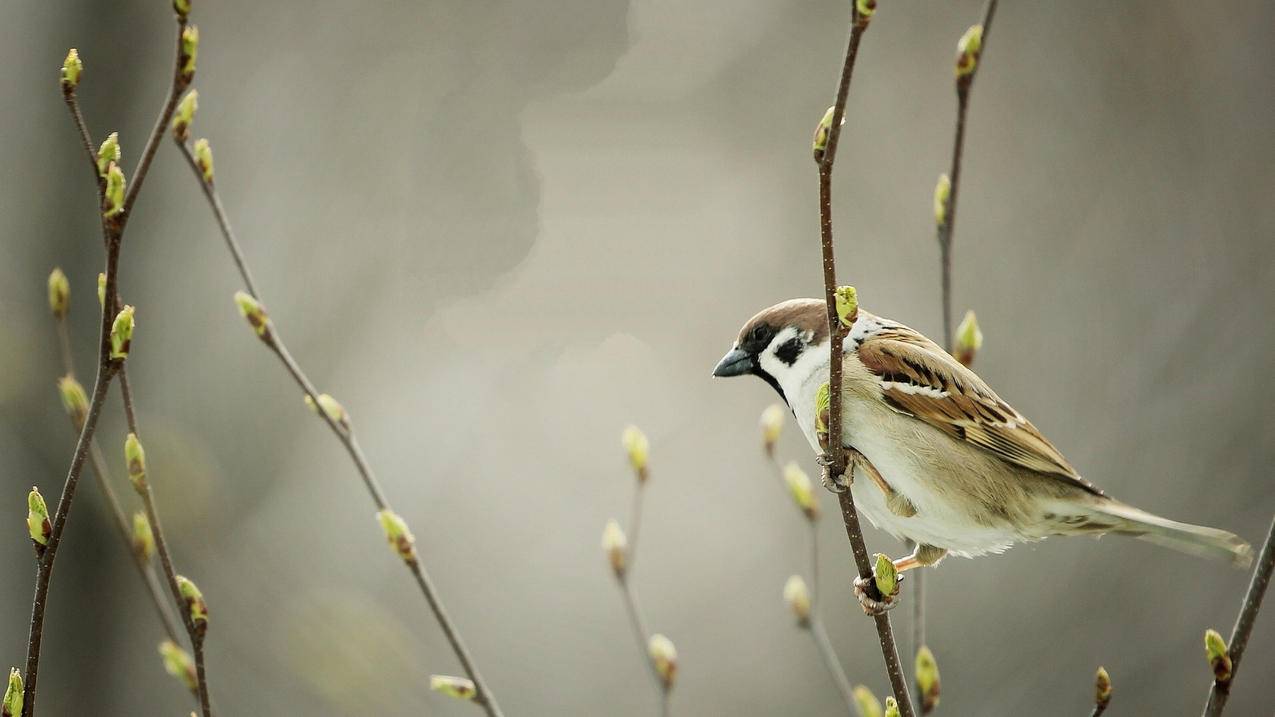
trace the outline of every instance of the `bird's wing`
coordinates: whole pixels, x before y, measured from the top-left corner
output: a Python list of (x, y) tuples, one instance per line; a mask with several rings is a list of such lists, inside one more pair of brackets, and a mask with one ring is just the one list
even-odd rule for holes
[(979, 447), (1009, 463), (1059, 478), (1100, 496), (1102, 491), (1081, 477), (1056, 448), (1023, 416), (998, 396), (984, 381), (923, 335), (904, 326), (889, 326), (863, 339), (857, 349), (859, 360), (879, 379), (884, 399), (892, 408), (926, 422), (953, 437)]

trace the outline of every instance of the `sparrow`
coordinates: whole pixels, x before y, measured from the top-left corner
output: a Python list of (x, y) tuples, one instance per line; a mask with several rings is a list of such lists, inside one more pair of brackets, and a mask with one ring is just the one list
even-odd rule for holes
[[(969, 557), (1002, 552), (1015, 543), (1037, 541), (1052, 536), (1116, 534), (1131, 536), (1195, 555), (1224, 560), (1244, 569), (1252, 563), (1252, 546), (1230, 532), (1168, 520), (1113, 499), (1080, 474), (1029, 420), (998, 396), (980, 377), (920, 332), (856, 307), (846, 318), (850, 328), (843, 344), (842, 444), (850, 453), (852, 469), (851, 494), (858, 509), (877, 528), (917, 544), (913, 554), (893, 562), (898, 572), (936, 564), (948, 554)], [(801, 430), (818, 456), (823, 456), (817, 425), (817, 393), (829, 381), (830, 335), (824, 300), (792, 299), (767, 308), (750, 319), (712, 373), (716, 377), (751, 375), (766, 381), (790, 407)], [(855, 590), (869, 613), (893, 606), (889, 595), (883, 602), (866, 597), (859, 580)]]

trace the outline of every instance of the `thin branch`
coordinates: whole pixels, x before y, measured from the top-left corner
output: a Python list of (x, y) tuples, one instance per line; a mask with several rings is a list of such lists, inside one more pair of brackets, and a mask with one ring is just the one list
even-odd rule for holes
[(1275, 571), (1275, 519), (1273, 519), (1258, 559), (1256, 567), (1245, 596), (1230, 638), (1228, 652), (1231, 662), (1231, 679), (1223, 685), (1215, 681), (1212, 687), (1203, 713), (1204, 717), (1216, 717), (1222, 713), (1227, 701), (1265, 594)]
[[(440, 599), (437, 589), (420, 560), (405, 561), (466, 675), (475, 685), (475, 696), (473, 701), (481, 705), (489, 717), (498, 717), (502, 715), (494, 694), (479, 672), (465, 644)], [(256, 299), (261, 299), (213, 182), (206, 181), (190, 147), (183, 141), (174, 139), (203, 190), (248, 292)], [(378, 510), (389, 510), (389, 503), (357, 440), (352, 426), (339, 422), (324, 409), (316, 412), (328, 425), (346, 450)], [(320, 407), (319, 392), (292, 356), (275, 326), (264, 339), (267, 346), (278, 358), (297, 384), (316, 407)]]
[(648, 656), (648, 647), (652, 634), (648, 630), (640, 609), (636, 592), (630, 581), (633, 566), (636, 561), (638, 539), (640, 531), (643, 501), (646, 480), (639, 478), (636, 482), (628, 534), (629, 540), (625, 556), (623, 569), (616, 572), (628, 618), (643, 660), (649, 668), (656, 685), (660, 692), (661, 714), (667, 717), (670, 710), (671, 686), (663, 677), (652, 659)]
[(167, 91), (167, 95), (130, 179), (131, 183), (126, 194), (122, 216), (121, 227), (131, 215), (131, 211), (139, 194), (159, 145), (163, 138), (181, 95), (192, 79), (192, 75), (184, 71), (185, 57), (183, 50), (183, 33), (187, 27), (185, 15), (175, 15), (177, 23), (175, 59), (172, 78)]
[[(847, 333), (836, 313), (835, 293), (837, 288), (832, 227), (831, 179), (849, 87), (861, 38), (868, 25), (868, 19), (852, 9), (850, 35), (831, 118), (825, 149), (818, 163), (820, 223), (825, 298), (831, 337), (830, 348), (830, 367), (829, 446), (831, 452), (828, 469), (833, 477), (845, 476), (847, 485), (853, 476), (848, 470), (848, 457), (842, 445), (841, 401), (843, 341)], [(888, 614), (873, 616), (887, 671), (902, 717), (912, 717), (914, 713)], [(848, 488), (838, 495), (844, 523), (860, 577), (867, 581), (873, 574), (851, 492)]]

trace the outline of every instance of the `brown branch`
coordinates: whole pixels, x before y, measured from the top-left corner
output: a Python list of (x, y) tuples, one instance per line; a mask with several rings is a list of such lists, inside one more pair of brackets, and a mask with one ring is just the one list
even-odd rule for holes
[[(473, 701), (481, 705), (489, 717), (500, 717), (502, 713), (490, 688), (479, 672), (464, 642), (438, 596), (438, 591), (420, 560), (410, 560), (405, 562), (467, 677), (475, 684), (475, 694)], [(213, 182), (206, 181), (191, 148), (182, 139), (174, 139), (192, 169), (209, 203), (225, 241), (249, 293), (256, 299), (261, 299)], [(345, 448), (378, 510), (389, 510), (389, 503), (357, 440), (352, 426), (339, 422), (325, 410), (318, 408), (317, 412)], [(290, 353), (275, 326), (263, 339), (314, 406), (320, 407), (319, 392)]]
[(1256, 567), (1242, 604), (1241, 610), (1232, 631), (1227, 652), (1231, 661), (1231, 679), (1225, 683), (1214, 682), (1203, 713), (1204, 717), (1216, 717), (1222, 713), (1228, 699), (1238, 669), (1252, 631), (1265, 594), (1275, 571), (1275, 519), (1273, 519), (1258, 559)]
[(182, 92), (191, 82), (193, 75), (183, 71), (186, 59), (183, 49), (183, 32), (187, 27), (187, 21), (185, 16), (177, 14), (176, 49), (173, 76), (168, 88), (166, 97), (132, 175), (125, 199), (120, 228), (126, 223), (146, 177), (159, 145), (167, 129)]
[[(848, 458), (842, 444), (841, 418), (842, 349), (846, 331), (837, 316), (835, 294), (837, 288), (832, 227), (831, 180), (848, 91), (861, 38), (868, 25), (868, 18), (861, 16), (856, 8), (852, 10), (850, 35), (834, 105), (825, 149), (818, 162), (820, 223), (824, 283), (828, 322), (832, 339), (830, 343), (829, 418), (830, 454), (827, 467), (832, 477), (844, 476), (848, 485), (853, 475), (847, 470)], [(902, 717), (911, 717), (914, 713), (888, 614), (873, 616), (887, 671)], [(844, 524), (860, 577), (867, 581), (873, 574), (851, 492), (847, 487), (839, 496)]]

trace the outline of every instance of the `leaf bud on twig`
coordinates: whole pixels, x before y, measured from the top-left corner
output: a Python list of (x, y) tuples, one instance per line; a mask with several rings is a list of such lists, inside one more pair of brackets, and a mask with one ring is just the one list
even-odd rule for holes
[(935, 187), (933, 202), (933, 208), (936, 225), (943, 226), (946, 222), (948, 204), (951, 193), (951, 181), (949, 177), (946, 173), (940, 174)]
[(67, 375), (58, 380), (58, 386), (61, 399), (64, 407), (76, 427), (81, 427), (87, 415), (89, 404), (87, 396), (82, 386), (74, 377)]
[(967, 367), (971, 365), (978, 351), (983, 343), (983, 335), (979, 326), (975, 312), (972, 310), (968, 310), (956, 330), (955, 345), (952, 350), (953, 355), (959, 362)]
[(124, 448), (128, 477), (134, 488), (140, 494), (144, 494), (147, 488), (146, 473), (146, 460), (144, 448), (136, 434), (130, 432), (126, 437)]
[(111, 345), (110, 358), (120, 360), (127, 359), (131, 346), (131, 341), (135, 327), (135, 308), (130, 305), (125, 305), (117, 315), (112, 325), (110, 339)]
[(195, 583), (184, 576), (177, 575), (176, 580), (181, 596), (185, 600), (190, 620), (194, 626), (197, 635), (202, 637), (207, 628), (209, 613), (202, 593)]
[(155, 550), (155, 540), (151, 525), (145, 513), (141, 511), (136, 511), (133, 517), (133, 523), (132, 542), (135, 554), (143, 562), (149, 561)]
[(304, 402), (310, 410), (318, 414), (319, 408), (323, 408), (323, 413), (332, 420), (348, 430), (350, 426), (349, 415), (341, 404), (329, 394), (324, 393), (317, 396), (317, 406), (308, 393), (304, 397)]
[(191, 0), (173, 0), (173, 8), (179, 19), (184, 21), (188, 16), (191, 10)]
[(981, 51), (981, 46), (983, 31), (983, 25), (972, 25), (962, 36), (958, 42), (958, 51), (955, 66), (955, 73), (959, 82), (968, 82), (971, 75), (976, 71)]
[(920, 694), (922, 714), (928, 714), (938, 706), (940, 698), (940, 676), (935, 657), (928, 646), (922, 645), (917, 651), (915, 662), (915, 679)]
[(1110, 677), (1105, 667), (1100, 666), (1096, 671), (1095, 680), (1095, 706), (1100, 710), (1105, 710), (1110, 702), (1112, 695), (1112, 685)]
[[(817, 125), (812, 143), (812, 152), (814, 160), (818, 165), (823, 162), (829, 141), (833, 119), (835, 112), (835, 107), (829, 107)], [(844, 115), (841, 123), (844, 123)]]
[(778, 404), (772, 404), (765, 409), (761, 415), (760, 422), (764, 450), (769, 457), (773, 458), (775, 446), (781, 435), (785, 420), (785, 409)]
[(1213, 671), (1216, 682), (1221, 685), (1227, 685), (1231, 681), (1232, 671), (1232, 663), (1226, 643), (1220, 634), (1215, 630), (1210, 628), (1205, 632), (1204, 641), (1207, 658)]
[(24, 688), (22, 674), (17, 668), (11, 668), (6, 689), (3, 700), (3, 705), (1, 713), (4, 717), (20, 717), (24, 702)]
[(166, 672), (170, 675), (180, 680), (190, 691), (194, 692), (198, 691), (198, 684), (196, 668), (189, 654), (171, 640), (166, 640), (159, 644), (158, 650), (162, 658)]
[(623, 578), (627, 565), (627, 553), (628, 549), (627, 538), (619, 524), (615, 519), (609, 519), (604, 529), (601, 545), (617, 578)]
[(104, 273), (99, 273), (97, 283), (97, 295), (99, 302), (99, 307), (104, 308), (106, 281), (106, 277)]
[(819, 510), (814, 495), (811, 480), (796, 462), (790, 462), (784, 467), (782, 476), (794, 502), (810, 521), (816, 520), (819, 516)]
[(882, 595), (888, 599), (895, 596), (898, 592), (898, 573), (891, 559), (882, 553), (877, 553), (874, 557), (875, 562), (874, 577), (876, 586)]
[(112, 132), (108, 136), (100, 145), (97, 155), (97, 166), (99, 177), (105, 177), (112, 163), (119, 163), (122, 156), (121, 147), (119, 143), (117, 132)]
[(900, 717), (900, 712), (898, 704), (896, 700), (893, 696), (887, 696), (885, 702), (884, 717)]
[(858, 711), (859, 717), (882, 717), (882, 707), (880, 702), (868, 687), (863, 685), (859, 685), (853, 688), (853, 695), (856, 707)]
[(35, 546), (37, 556), (42, 555), (52, 533), (52, 528), (49, 518), (47, 506), (44, 499), (36, 486), (32, 486), (28, 496), (28, 511), (27, 522), (30, 536)]
[(385, 509), (376, 514), (388, 542), (392, 549), (408, 564), (415, 564), (417, 557), (414, 545), (415, 540), (407, 524), (400, 516), (389, 509)]
[(622, 435), (622, 444), (627, 454), (629, 462), (635, 473), (640, 483), (644, 483), (648, 476), (649, 442), (645, 434), (635, 426), (631, 425), (626, 427)]
[(83, 65), (76, 48), (71, 48), (67, 54), (61, 69), (61, 83), (64, 93), (70, 94), (74, 92), (78, 86), (83, 69)]
[(106, 170), (105, 179), (106, 184), (103, 199), (103, 216), (109, 219), (116, 216), (123, 211), (124, 205), (126, 182), (125, 176), (117, 164), (112, 161)]
[(198, 108), (198, 91), (192, 88), (182, 99), (175, 112), (171, 125), (174, 138), (179, 142), (185, 142), (189, 137), (189, 129), (192, 124)]
[(201, 138), (194, 143), (194, 153), (197, 164), (201, 171), (202, 177), (205, 183), (211, 184), (214, 180), (214, 169), (212, 152), (209, 141), (205, 138)]
[(476, 687), (473, 681), (462, 677), (439, 675), (430, 675), (430, 686), (431, 690), (462, 700), (473, 700), (477, 694)]
[(182, 81), (188, 84), (194, 77), (199, 44), (199, 29), (195, 26), (188, 26), (182, 29), (181, 38), (181, 59), (180, 57)]
[(671, 689), (675, 681), (677, 669), (677, 651), (672, 641), (664, 635), (657, 633), (650, 637), (648, 644), (648, 653), (656, 671), (660, 677), (666, 690)]
[(800, 575), (792, 575), (787, 580), (783, 589), (783, 598), (797, 619), (799, 625), (804, 627), (809, 624), (811, 611), (811, 597), (806, 583)]
[(69, 307), (69, 296), (70, 292), (68, 279), (60, 267), (55, 267), (49, 275), (47, 284), (50, 310), (55, 318), (60, 320), (66, 317)]
[(243, 291), (235, 292), (234, 299), (242, 316), (247, 320), (259, 337), (268, 342), (272, 339), (272, 325), (269, 317), (263, 305), (253, 297)]
[(857, 290), (852, 286), (840, 286), (835, 292), (835, 307), (841, 326), (848, 329), (853, 325), (858, 315), (858, 307)]

